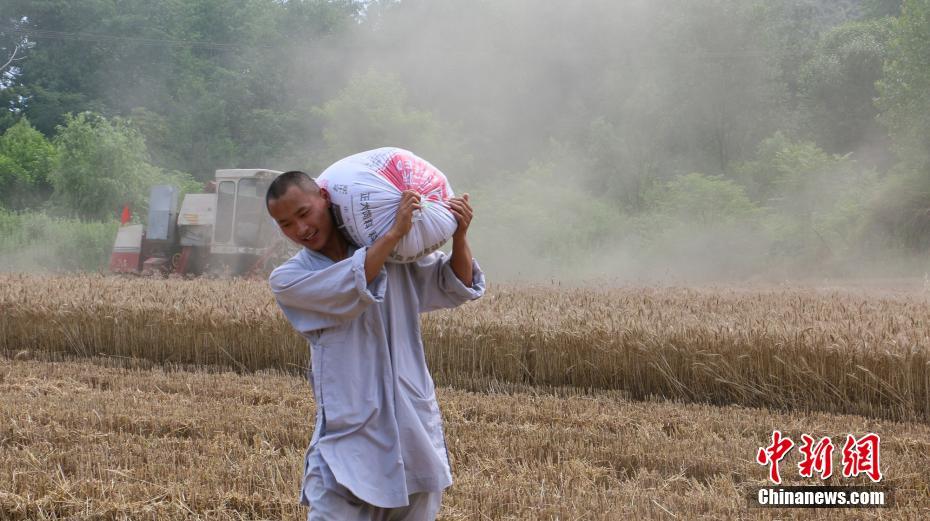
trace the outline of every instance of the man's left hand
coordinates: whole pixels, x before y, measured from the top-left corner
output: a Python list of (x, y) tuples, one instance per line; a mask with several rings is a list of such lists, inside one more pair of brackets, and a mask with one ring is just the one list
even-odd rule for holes
[(469, 203), (469, 194), (465, 193), (462, 197), (455, 197), (451, 198), (447, 201), (448, 207), (455, 217), (458, 224), (457, 228), (453, 235), (453, 238), (464, 238), (470, 223), (473, 217), (473, 210)]

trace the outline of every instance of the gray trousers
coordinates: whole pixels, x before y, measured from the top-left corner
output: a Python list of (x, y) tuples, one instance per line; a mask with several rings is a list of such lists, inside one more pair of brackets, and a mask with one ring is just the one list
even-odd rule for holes
[[(314, 450), (309, 454), (308, 467), (308, 474), (304, 484), (304, 494), (310, 505), (307, 521), (434, 521), (439, 512), (443, 491), (414, 493), (409, 496), (409, 505), (404, 507), (390, 508), (378, 507), (364, 502), (345, 487), (337, 483), (329, 468), (319, 454), (318, 450)], [(327, 488), (326, 482), (333, 484)]]

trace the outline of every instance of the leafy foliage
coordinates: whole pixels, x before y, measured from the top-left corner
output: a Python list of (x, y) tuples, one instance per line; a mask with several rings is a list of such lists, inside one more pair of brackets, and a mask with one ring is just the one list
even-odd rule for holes
[(494, 266), (518, 277), (538, 277), (555, 272), (562, 266), (571, 266), (577, 275), (590, 266), (592, 251), (609, 250), (633, 230), (629, 219), (608, 202), (587, 193), (572, 179), (560, 175), (567, 162), (554, 160), (550, 162), (533, 164), (525, 171), (504, 176), (471, 192), (473, 205), (481, 218), (483, 231), (477, 236), (477, 247), (486, 251), (492, 251), (506, 245), (510, 266)]
[(708, 176), (697, 172), (685, 175), (678, 176), (664, 185), (663, 189), (654, 191), (649, 198), (649, 202), (655, 214), (670, 218), (677, 222), (687, 222), (699, 226), (703, 226), (752, 219), (757, 212), (757, 208), (745, 194), (744, 188), (731, 180), (725, 179), (721, 176)]
[(542, 3), (532, 0), (487, 1), (229, 0), (122, 1), (7, 0), (0, 23), (0, 50), (25, 37), (22, 57), (0, 82), (0, 197), (0, 207), (17, 210), (46, 207), (51, 214), (110, 220), (125, 202), (143, 216), (150, 185), (170, 182), (194, 191), (218, 169), (258, 167), (319, 171), (341, 157), (367, 148), (394, 145), (410, 148), (446, 172), (459, 192), (472, 191), (487, 227), (476, 227), (476, 238), (491, 247), (510, 240), (526, 265), (576, 264), (606, 247), (683, 257), (700, 249), (747, 250), (749, 242), (732, 242), (726, 234), (753, 236), (753, 251), (820, 261), (886, 243), (919, 253), (930, 248), (930, 140), (930, 0), (664, 0), (657, 2)]
[(75, 116), (68, 115), (63, 126), (59, 127), (54, 141), (61, 154), (61, 161), (50, 179), (53, 187), (52, 203), (56, 213), (76, 216), (83, 219), (100, 220), (112, 219), (126, 203), (143, 213), (147, 206), (148, 190), (152, 185), (170, 183), (180, 185), (184, 191), (195, 190), (199, 187), (189, 175), (176, 172), (166, 172), (149, 164), (145, 144), (139, 132), (126, 121), (119, 118), (108, 120), (92, 113), (82, 113)]
[(774, 248), (784, 254), (802, 257), (813, 255), (822, 263), (828, 257), (844, 255), (852, 249), (864, 225), (871, 196), (876, 190), (878, 181), (876, 173), (846, 156), (828, 154), (813, 142), (792, 140), (780, 132), (761, 143), (755, 160), (745, 162), (735, 168), (735, 175), (746, 183), (753, 198), (770, 209), (767, 225), (773, 239)]
[(901, 15), (893, 24), (893, 35), (888, 59), (885, 63), (884, 76), (879, 83), (880, 94), (879, 105), (883, 111), (881, 118), (894, 139), (900, 158), (913, 167), (925, 170), (930, 168), (930, 84), (930, 16), (930, 0), (909, 0), (904, 2)]
[(871, 101), (879, 95), (874, 83), (880, 79), (891, 33), (892, 19), (883, 18), (848, 22), (829, 31), (822, 36), (813, 56), (801, 69), (801, 94), (808, 122), (818, 143), (829, 151), (840, 152), (852, 151), (884, 139), (884, 132), (876, 123), (877, 110)]
[(322, 127), (322, 140), (325, 147), (321, 153), (329, 162), (360, 151), (385, 146), (398, 146), (416, 151), (422, 156), (439, 165), (462, 166), (467, 160), (463, 155), (461, 139), (448, 126), (441, 123), (430, 113), (409, 106), (406, 89), (395, 74), (370, 71), (351, 78), (347, 86), (333, 98), (314, 110), (314, 114), (319, 120)]
[(49, 177), (57, 164), (57, 150), (43, 135), (32, 127), (26, 119), (22, 118), (0, 136), (0, 207), (19, 210), (36, 206), (47, 198), (51, 191), (51, 187)]

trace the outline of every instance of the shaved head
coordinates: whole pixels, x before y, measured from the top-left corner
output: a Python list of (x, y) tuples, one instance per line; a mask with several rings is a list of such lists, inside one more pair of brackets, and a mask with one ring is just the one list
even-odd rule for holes
[(266, 195), (266, 209), (271, 201), (281, 198), (291, 186), (297, 186), (306, 193), (319, 194), (320, 189), (316, 182), (307, 174), (301, 171), (288, 171), (277, 176), (269, 186)]

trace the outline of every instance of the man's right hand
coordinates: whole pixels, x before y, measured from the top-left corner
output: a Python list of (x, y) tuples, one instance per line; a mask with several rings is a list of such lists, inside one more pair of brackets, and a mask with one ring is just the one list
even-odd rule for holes
[(421, 198), (420, 194), (412, 190), (406, 190), (402, 192), (402, 196), (396, 216), (394, 224), (388, 233), (394, 237), (398, 241), (409, 232), (412, 226), (413, 211), (421, 209)]
[(385, 234), (370, 246), (366, 254), (365, 267), (366, 279), (369, 284), (376, 278), (388, 257), (403, 237), (412, 227), (413, 212), (421, 208), (420, 196), (416, 191), (407, 190), (402, 193), (402, 197), (394, 224)]

